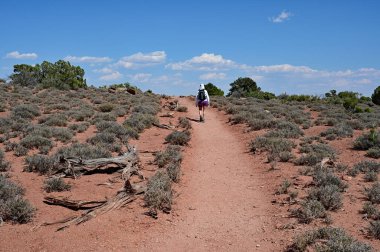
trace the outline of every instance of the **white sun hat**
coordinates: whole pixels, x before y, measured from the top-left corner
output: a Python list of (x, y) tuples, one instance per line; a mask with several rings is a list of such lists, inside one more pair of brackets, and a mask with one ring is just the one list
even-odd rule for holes
[(204, 84), (200, 84), (200, 88), (198, 89), (203, 90), (205, 89), (205, 88)]

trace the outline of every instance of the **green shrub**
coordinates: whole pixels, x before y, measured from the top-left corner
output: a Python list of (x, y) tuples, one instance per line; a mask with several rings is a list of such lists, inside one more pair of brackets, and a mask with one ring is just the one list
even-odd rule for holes
[(282, 162), (287, 162), (295, 157), (294, 156), (291, 152), (286, 151), (282, 151), (284, 152), (280, 152), (278, 155), (279, 157), (279, 161)]
[(157, 153), (156, 154), (154, 161), (154, 163), (158, 165), (159, 168), (164, 167), (169, 164), (172, 163), (179, 163), (182, 161), (182, 157), (181, 150), (180, 146), (176, 145), (168, 145), (165, 151), (161, 151)]
[(110, 103), (104, 103), (106, 104), (102, 104), (98, 107), (99, 111), (104, 112), (111, 112), (115, 107), (115, 105)]
[(105, 144), (114, 144), (116, 141), (116, 135), (112, 133), (104, 132), (100, 132), (102, 133), (98, 133), (93, 137), (88, 139), (87, 142), (88, 142), (94, 145)]
[(35, 117), (40, 115), (40, 112), (37, 106), (28, 104), (24, 104), (16, 106), (12, 109), (11, 116), (17, 118), (33, 119)]
[(327, 138), (327, 136), (332, 135), (339, 137), (352, 137), (353, 135), (353, 131), (351, 127), (346, 124), (339, 124), (331, 128), (330, 128), (320, 134), (322, 136)]
[(68, 157), (74, 157), (84, 159), (106, 158), (108, 158), (112, 156), (109, 150), (106, 149), (100, 146), (92, 146), (88, 144), (83, 144), (77, 143), (70, 146), (61, 148), (56, 152), (55, 157), (58, 158), (61, 156)]
[(42, 137), (49, 138), (51, 138), (53, 135), (53, 128), (48, 126), (42, 125), (31, 125), (27, 127), (24, 132), (24, 137), (28, 135), (38, 135)]
[(173, 182), (178, 182), (180, 180), (181, 172), (181, 166), (179, 162), (171, 162), (167, 165), (166, 170), (168, 175)]
[(378, 177), (377, 172), (373, 171), (367, 171), (364, 176), (364, 180), (368, 182), (373, 182), (378, 180)]
[(37, 154), (32, 156), (27, 156), (25, 160), (26, 164), (25, 168), (24, 166), (24, 171), (33, 172), (37, 172), (41, 174), (48, 174), (52, 172), (55, 168), (55, 163), (53, 158), (45, 155), (41, 155)]
[(374, 90), (374, 92), (371, 97), (372, 98), (372, 102), (375, 104), (380, 105), (380, 86), (378, 87)]
[(76, 132), (81, 133), (85, 131), (89, 128), (90, 124), (86, 122), (85, 123), (71, 124), (68, 128)]
[(368, 227), (368, 231), (369, 235), (377, 239), (380, 239), (380, 221), (372, 221), (371, 223), (370, 221), (370, 226)]
[(322, 168), (319, 168), (318, 166), (314, 168), (313, 180), (314, 182), (317, 187), (323, 186), (334, 185), (336, 186), (342, 191), (346, 188), (348, 187), (346, 183), (343, 182), (340, 178), (330, 171), (326, 169)]
[(366, 154), (367, 157), (375, 158), (376, 159), (380, 158), (380, 148), (378, 147), (373, 147), (369, 149), (368, 150)]
[(53, 144), (51, 140), (47, 138), (37, 135), (28, 135), (20, 141), (20, 144), (24, 147), (28, 149), (37, 148), (39, 149), (41, 153), (48, 153), (48, 152), (53, 146)]
[(154, 103), (148, 103), (140, 105), (134, 107), (132, 110), (133, 113), (136, 114), (144, 114), (155, 115), (159, 112), (160, 108), (158, 104)]
[(0, 149), (0, 172), (4, 172), (9, 170), (11, 166), (10, 167), (10, 163), (5, 160), (4, 156), (4, 152)]
[(323, 144), (304, 144), (306, 145), (301, 146), (300, 151), (302, 153), (306, 153), (306, 155), (303, 155), (293, 162), (297, 165), (307, 165), (312, 166), (317, 164), (322, 161), (322, 159), (326, 157), (330, 158), (334, 160), (336, 156), (336, 154), (333, 148), (332, 149), (329, 145)]
[(374, 204), (379, 204), (380, 202), (380, 183), (378, 182), (374, 183), (371, 188), (365, 188), (366, 195), (369, 201)]
[(310, 190), (308, 198), (320, 201), (327, 211), (328, 210), (335, 210), (339, 209), (342, 205), (342, 197), (340, 189), (338, 186), (331, 184), (333, 185), (327, 185), (316, 188)]
[(0, 218), (5, 221), (11, 221), (21, 223), (25, 223), (30, 221), (34, 215), (35, 210), (30, 204), (27, 200), (23, 199), (22, 196), (24, 193), (24, 189), (9, 180), (4, 176), (0, 174)]
[(190, 120), (184, 117), (179, 117), (179, 126), (182, 128), (186, 129), (190, 129), (192, 128)]
[(371, 202), (365, 202), (365, 203), (362, 210), (361, 209), (361, 213), (366, 215), (366, 217), (375, 220), (379, 220), (380, 218), (380, 211), (376, 208), (375, 204), (374, 206)]
[(292, 184), (289, 180), (285, 179), (281, 184), (279, 188), (277, 189), (276, 194), (284, 194), (288, 193), (288, 190), (289, 188)]
[(370, 129), (372, 130), (367, 134), (364, 134), (356, 139), (355, 140), (353, 144), (353, 148), (357, 150), (367, 150), (373, 147), (379, 146), (380, 144), (380, 138), (378, 132), (377, 133), (374, 129)]
[(74, 135), (73, 136), (73, 132), (69, 129), (65, 128), (54, 128), (52, 132), (53, 136), (55, 139), (64, 143), (65, 143), (72, 139)]
[(52, 178), (46, 179), (44, 182), (44, 189), (47, 193), (54, 192), (68, 191), (71, 189), (71, 185), (65, 183), (63, 179), (61, 178), (54, 177)]
[(17, 144), (13, 150), (14, 151), (14, 155), (20, 157), (20, 156), (24, 156), (27, 155), (28, 151), (28, 149), (19, 144)]
[[(286, 251), (291, 252), (302, 252), (307, 250), (308, 246), (314, 245), (312, 249), (314, 251), (322, 251), (331, 252), (335, 251), (346, 252), (371, 252), (372, 248), (368, 245), (364, 243), (358, 241), (346, 234), (344, 230), (339, 228), (329, 227), (323, 227), (318, 229), (305, 232), (295, 238), (293, 243), (289, 246)], [(323, 243), (316, 243), (319, 245), (315, 245), (315, 243), (320, 240), (323, 240)]]
[(277, 129), (276, 130), (268, 132), (266, 135), (268, 137), (272, 137), (291, 138), (297, 138), (303, 135), (304, 134), (302, 130), (300, 129), (298, 125), (288, 121), (278, 121), (275, 127)]
[(348, 173), (349, 175), (354, 177), (361, 172), (362, 173), (366, 173), (370, 171), (377, 173), (380, 171), (380, 163), (378, 163), (373, 161), (363, 160), (365, 161), (361, 161), (353, 166), (353, 168), (348, 171)]
[(191, 133), (187, 130), (183, 131), (173, 131), (172, 133), (165, 137), (165, 141), (173, 145), (180, 145), (182, 146), (187, 145), (191, 138)]
[(322, 203), (316, 200), (306, 200), (301, 203), (301, 207), (297, 209), (292, 211), (292, 216), (293, 216), (299, 219), (299, 222), (309, 224), (307, 223), (311, 223), (314, 219), (322, 218), (324, 218), (327, 216), (326, 211)]
[(258, 150), (263, 150), (272, 153), (291, 152), (292, 148), (295, 147), (295, 143), (290, 140), (280, 138), (264, 137), (258, 137), (254, 140), (250, 142), (250, 148), (251, 152), (255, 152)]
[(68, 117), (63, 114), (55, 114), (45, 117), (43, 117), (38, 120), (39, 124), (44, 124), (48, 126), (53, 126), (66, 127), (67, 125)]
[(133, 113), (123, 124), (128, 127), (135, 129), (137, 132), (141, 133), (144, 129), (149, 128), (151, 127), (153, 123), (158, 123), (158, 119), (153, 115), (149, 114), (145, 114)]
[(147, 206), (154, 209), (160, 209), (169, 210), (171, 209), (172, 199), (173, 195), (171, 187), (171, 180), (167, 173), (163, 171), (158, 171), (154, 176), (149, 179), (147, 186), (147, 190), (144, 196), (144, 199)]

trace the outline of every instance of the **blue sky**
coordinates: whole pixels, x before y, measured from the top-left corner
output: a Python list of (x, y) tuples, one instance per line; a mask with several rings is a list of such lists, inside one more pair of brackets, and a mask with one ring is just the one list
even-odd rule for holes
[(0, 1), (2, 19), (0, 23), (0, 78), (5, 78), (11, 74), (15, 64), (36, 64), (45, 60), (54, 62), (62, 58), (85, 69), (87, 82), (95, 86), (107, 84), (129, 82), (144, 90), (151, 89), (157, 93), (188, 95), (195, 92), (200, 83), (213, 83), (228, 92), (230, 83), (239, 77), (252, 77), (263, 90), (279, 94), (284, 92), (294, 94), (323, 94), (331, 89), (355, 91), (369, 96), (380, 83), (380, 1), (329, 0), (308, 1), (304, 0), (198, 1), (152, 1), (78, 1), (15, 1)]

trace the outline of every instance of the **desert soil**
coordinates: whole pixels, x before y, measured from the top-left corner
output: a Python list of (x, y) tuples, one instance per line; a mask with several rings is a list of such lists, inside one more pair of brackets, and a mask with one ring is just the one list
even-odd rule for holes
[[(188, 113), (177, 113), (177, 116), (186, 116), (192, 120), (192, 139), (183, 154), (182, 170), (183, 174), (179, 183), (174, 185), (175, 196), (173, 208), (170, 214), (159, 212), (157, 220), (145, 215), (146, 209), (141, 198), (122, 208), (97, 217), (79, 226), (72, 226), (62, 231), (56, 232), (57, 226), (40, 226), (44, 221), (52, 222), (78, 214), (59, 206), (50, 206), (43, 203), (44, 192), (41, 188), (44, 177), (31, 173), (22, 172), (23, 158), (18, 158), (6, 152), (8, 161), (12, 162), (12, 178), (26, 188), (26, 197), (38, 210), (35, 218), (32, 223), (22, 225), (4, 224), (0, 229), (0, 251), (282, 251), (291, 241), (293, 236), (311, 228), (304, 225), (300, 226), (295, 219), (290, 218), (285, 199), (273, 194), (283, 180), (297, 174), (297, 169), (292, 164), (282, 163), (273, 171), (269, 171), (271, 167), (266, 162), (266, 154), (250, 154), (248, 146), (248, 142), (265, 131), (249, 132), (245, 134), (245, 125), (229, 125), (227, 116), (215, 109), (206, 109), (206, 123), (198, 123), (198, 112), (191, 100), (187, 98), (180, 98), (180, 104), (188, 107)], [(99, 185), (107, 181), (109, 175), (99, 174), (83, 177), (75, 181), (69, 181), (73, 186), (72, 190), (63, 194), (74, 199), (97, 200), (112, 196), (123, 184), (115, 184), (110, 187)], [(155, 128), (145, 130), (138, 141), (133, 142), (140, 151), (157, 151), (165, 148), (164, 139), (171, 131)], [(156, 166), (151, 164), (154, 156), (145, 152), (140, 154), (143, 173), (148, 177), (155, 173)], [(77, 137), (85, 139), (96, 132), (91, 127), (87, 132)], [(161, 123), (177, 123), (177, 119), (160, 118)], [(359, 235), (355, 235), (356, 231), (352, 231), (357, 238), (364, 239)]]

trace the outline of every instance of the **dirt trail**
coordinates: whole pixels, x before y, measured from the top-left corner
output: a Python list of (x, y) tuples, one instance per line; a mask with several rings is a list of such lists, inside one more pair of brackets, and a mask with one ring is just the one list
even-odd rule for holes
[[(193, 129), (191, 143), (185, 154), (182, 168), (184, 175), (181, 183), (183, 187), (179, 189), (180, 196), (176, 200), (174, 211), (178, 214), (179, 218), (173, 222), (167, 230), (151, 237), (144, 242), (147, 250), (170, 251), (225, 251), (229, 250), (238, 251), (271, 251), (280, 249), (272, 241), (273, 234), (266, 233), (272, 214), (268, 211), (271, 205), (263, 190), (265, 190), (265, 182), (261, 181), (257, 169), (261, 163), (248, 153), (245, 141), (238, 136), (226, 123), (226, 118), (213, 109), (207, 109), (204, 123), (192, 122)], [(189, 116), (193, 119), (199, 119), (198, 113), (192, 101), (182, 98), (181, 103), (189, 108)]]
[[(56, 232), (56, 226), (33, 228), (45, 221), (56, 221), (73, 215), (71, 210), (47, 205), (42, 203), (43, 194), (40, 187), (42, 178), (35, 174), (21, 174), (22, 165), (19, 161), (13, 178), (27, 176), (32, 181), (22, 185), (28, 188), (26, 196), (38, 207), (37, 216), (32, 223), (21, 225), (7, 224), (0, 229), (0, 237), (7, 237), (0, 240), (0, 251), (281, 251), (288, 241), (283, 232), (275, 228), (277, 222), (287, 222), (287, 218), (279, 218), (279, 208), (269, 202), (273, 197), (273, 174), (268, 178), (268, 168), (264, 162), (266, 158), (262, 155), (252, 155), (247, 152), (247, 142), (256, 135), (240, 133), (244, 126), (231, 127), (227, 123), (227, 117), (214, 109), (207, 109), (205, 123), (192, 122), (192, 139), (189, 146), (185, 149), (182, 167), (183, 175), (180, 182), (174, 187), (177, 194), (171, 214), (160, 213), (157, 221), (143, 214), (147, 209), (143, 207), (142, 198), (125, 208), (107, 213), (81, 225), (72, 227), (60, 232)], [(92, 187), (98, 183), (106, 181), (107, 177), (103, 175), (82, 178), (86, 183), (77, 185), (77, 190), (67, 193), (75, 198), (94, 199), (104, 198), (106, 191), (111, 196), (119, 185), (115, 185), (114, 188)], [(138, 148), (145, 150), (156, 150), (162, 147), (163, 139), (170, 131), (152, 128), (142, 134)], [(192, 101), (187, 98), (181, 98), (179, 102), (189, 108), (187, 116), (198, 121), (198, 113)], [(41, 182), (34, 183), (36, 179)]]

